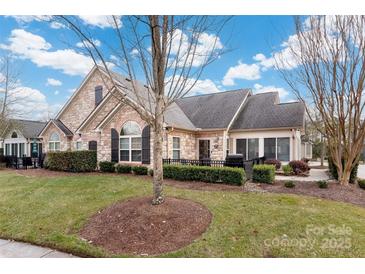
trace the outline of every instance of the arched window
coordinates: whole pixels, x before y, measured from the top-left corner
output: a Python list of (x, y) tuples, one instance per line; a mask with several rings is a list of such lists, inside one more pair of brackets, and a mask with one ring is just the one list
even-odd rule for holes
[(14, 131), (11, 136), (11, 138), (18, 138), (18, 136), (16, 132)]
[(141, 130), (139, 126), (136, 122), (128, 121), (123, 126), (120, 133), (120, 161), (137, 162), (141, 162), (142, 149), (142, 145)]
[(60, 137), (58, 133), (54, 132), (50, 135), (49, 142), (49, 151), (60, 151)]

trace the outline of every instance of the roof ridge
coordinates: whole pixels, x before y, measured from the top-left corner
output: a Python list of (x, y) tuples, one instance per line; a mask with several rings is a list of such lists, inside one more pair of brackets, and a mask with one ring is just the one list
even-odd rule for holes
[(230, 92), (237, 92), (242, 91), (240, 92), (249, 91), (251, 90), (248, 88), (244, 88), (242, 89), (227, 90), (225, 91), (217, 92), (205, 94), (200, 94), (194, 95), (178, 98), (177, 100), (181, 99), (185, 99), (189, 98), (198, 97), (208, 96), (224, 94)]
[(32, 120), (24, 119), (17, 119), (13, 118), (10, 120), (17, 121), (23, 121), (28, 122), (43, 123), (47, 123), (47, 121), (43, 121), (45, 122), (41, 121)]

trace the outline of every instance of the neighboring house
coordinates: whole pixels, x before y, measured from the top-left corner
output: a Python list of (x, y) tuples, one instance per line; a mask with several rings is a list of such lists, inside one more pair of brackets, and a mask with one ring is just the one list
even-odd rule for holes
[[(246, 159), (264, 156), (268, 158), (275, 158), (285, 161), (301, 158), (301, 136), (304, 131), (304, 105), (298, 102), (288, 103), (280, 103), (278, 92), (271, 92), (255, 95), (246, 89), (187, 97), (176, 100), (167, 110), (164, 117), (165, 125), (163, 142), (164, 146), (163, 158), (188, 159), (207, 159), (220, 160), (224, 159), (228, 153), (233, 154), (242, 153)], [(44, 151), (57, 151), (90, 149), (97, 150), (97, 157), (99, 161), (105, 160), (119, 162), (150, 164), (153, 157), (152, 153), (153, 135), (146, 123), (134, 109), (120, 101), (120, 96), (125, 96), (126, 100), (132, 100), (136, 102), (145, 102), (150, 94), (147, 86), (135, 83), (141, 95), (137, 97), (131, 90), (131, 80), (113, 72), (113, 80), (118, 84), (118, 89), (110, 90), (110, 80), (104, 70), (98, 67), (94, 67), (54, 119), (49, 121), (38, 136), (43, 139)], [(149, 110), (153, 112), (153, 102)]]
[(2, 145), (4, 149), (4, 156), (14, 156), (21, 157), (25, 156), (32, 157), (39, 157), (42, 153), (42, 143), (38, 136), (39, 134), (46, 124), (45, 122), (34, 121), (17, 119), (11, 119), (8, 127), (5, 131), (4, 138), (2, 141)]

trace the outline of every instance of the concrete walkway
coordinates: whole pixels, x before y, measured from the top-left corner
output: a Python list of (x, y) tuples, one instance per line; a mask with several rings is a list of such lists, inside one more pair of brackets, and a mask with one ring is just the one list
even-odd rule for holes
[(13, 241), (0, 239), (0, 258), (76, 258), (75, 256), (55, 250), (51, 249), (20, 242)]
[(328, 170), (324, 169), (312, 169), (310, 170), (310, 174), (308, 177), (290, 176), (277, 175), (275, 176), (275, 180), (282, 181), (286, 181), (290, 180), (295, 181), (311, 181), (328, 180), (329, 178), (326, 172)]
[(362, 179), (365, 179), (365, 166), (364, 164), (360, 164), (358, 167), (358, 172), (357, 176)]

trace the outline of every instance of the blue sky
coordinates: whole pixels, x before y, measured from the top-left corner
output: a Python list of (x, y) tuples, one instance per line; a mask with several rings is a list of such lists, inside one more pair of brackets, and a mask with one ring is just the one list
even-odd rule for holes
[[(35, 119), (46, 118), (53, 115), (68, 99), (74, 89), (78, 87), (91, 65), (90, 61), (76, 45), (80, 41), (67, 30), (56, 24), (52, 24), (38, 20), (33, 17), (0, 16), (0, 56), (11, 53), (20, 72), (20, 85), (32, 98), (24, 107), (32, 110), (31, 118)], [(223, 91), (241, 88), (251, 88), (255, 92), (264, 92), (278, 90), (282, 101), (290, 101), (295, 99), (287, 86), (273, 66), (273, 54), (280, 52), (285, 52), (285, 43), (294, 32), (293, 18), (289, 16), (234, 16), (219, 37), (223, 47), (227, 52), (205, 70), (192, 94), (199, 94)], [(86, 16), (83, 20), (84, 24), (89, 26), (101, 41), (108, 41), (108, 37), (113, 34), (112, 29), (108, 27), (102, 17)], [(101, 42), (99, 48), (103, 49), (107, 46)]]

